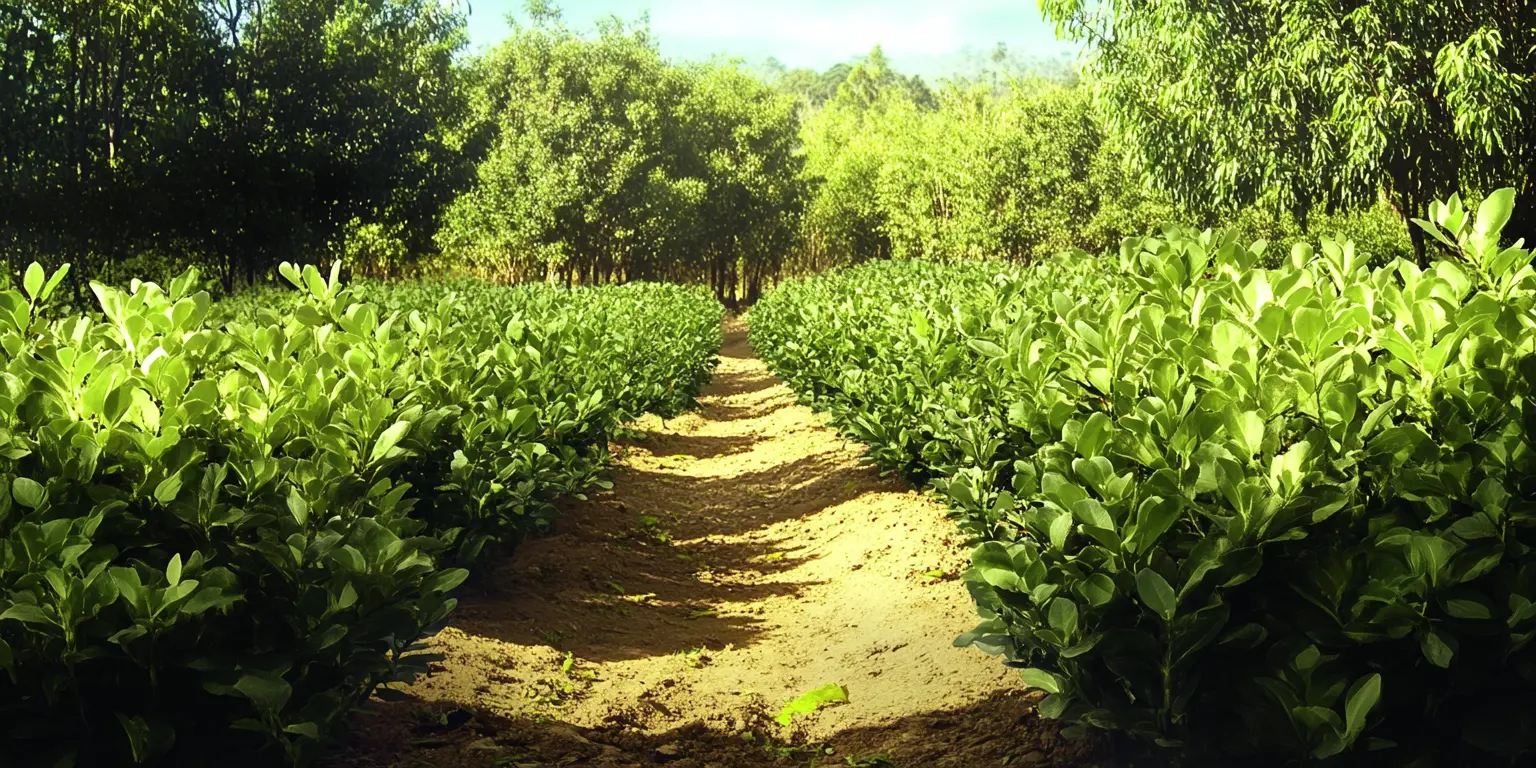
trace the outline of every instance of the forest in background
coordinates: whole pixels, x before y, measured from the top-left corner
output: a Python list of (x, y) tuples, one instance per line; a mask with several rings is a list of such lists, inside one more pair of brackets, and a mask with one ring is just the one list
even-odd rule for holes
[[(1405, 219), (1424, 216), (1428, 200), (1505, 183), (1529, 187), (1530, 126), (1518, 118), (1529, 101), (1529, 11), (1418, 3), (1306, 8), (1259, 2), (1198, 16), (1148, 3), (1117, 3), (1118, 16), (1072, 0), (1043, 2), (1047, 15), (1088, 48), (1081, 67), (999, 48), (963, 75), (933, 83), (894, 71), (880, 50), (823, 72), (728, 61), (694, 63), (665, 61), (646, 24), (607, 19), (590, 31), (574, 29), (547, 0), (530, 1), (506, 40), (482, 55), (466, 54), (465, 5), (432, 0), (44, 0), (0, 9), (0, 249), (12, 272), (32, 261), (74, 264), (76, 278), (168, 277), (189, 264), (203, 266), (229, 290), (269, 279), (279, 261), (341, 262), (354, 274), (381, 276), (466, 273), (501, 281), (606, 282), (655, 279), (708, 283), (724, 301), (751, 300), (782, 277), (880, 258), (1029, 260), (1073, 247), (1096, 253), (1169, 220), (1231, 227), (1278, 244), (1312, 234), (1345, 233), (1376, 257), (1428, 258), (1423, 238)], [(1531, 218), (1519, 209), (1509, 231), (1524, 236)]]

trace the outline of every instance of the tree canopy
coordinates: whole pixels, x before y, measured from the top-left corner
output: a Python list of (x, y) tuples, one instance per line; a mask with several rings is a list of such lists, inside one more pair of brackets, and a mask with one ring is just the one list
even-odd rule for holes
[(681, 66), (663, 61), (647, 28), (608, 19), (590, 39), (573, 32), (546, 6), (533, 4), (529, 22), (516, 24), (510, 38), (470, 67), (471, 134), (483, 134), (490, 145), (472, 188), (451, 205), (438, 240), (446, 256), (500, 278), (597, 281), (647, 279), (708, 282), (727, 300), (755, 292), (789, 247), (801, 203), (799, 127), (794, 101), (728, 63)]
[[(1426, 217), (1428, 202), (1458, 191), (1477, 192), (1511, 184), (1519, 188), (1522, 205), (1508, 232), (1529, 239), (1535, 236), (1531, 169), (1536, 131), (1530, 118), (1536, 97), (1531, 78), (1536, 69), (1536, 6), (1500, 0), (1414, 2), (1367, 0), (1361, 2), (1246, 0), (1217, 4), (1166, 3), (1149, 0), (1041, 0), (1045, 13), (1092, 49), (1089, 71), (1108, 130), (1124, 139), (1136, 164), (1163, 188), (1182, 201), (1210, 200), (1234, 208), (1274, 195), (1276, 204), (1303, 218), (1317, 209), (1360, 208), (1385, 195), (1405, 217)], [(1413, 233), (1422, 253), (1422, 235), (1415, 226)]]
[(211, 263), (229, 286), (265, 273), (279, 261), (330, 250), (365, 225), (415, 251), (429, 246), (440, 208), (454, 195), (466, 164), (448, 134), (463, 110), (453, 59), (466, 42), (461, 11), (436, 0), (42, 0), (0, 7), (0, 250), (13, 263), (42, 256), (75, 262), (79, 274), (109, 272), (128, 263), (154, 274), (170, 254)]

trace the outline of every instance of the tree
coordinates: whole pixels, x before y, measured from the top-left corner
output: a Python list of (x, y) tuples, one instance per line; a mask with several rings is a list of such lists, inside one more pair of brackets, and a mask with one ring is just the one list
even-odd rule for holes
[(429, 249), (441, 208), (463, 182), (462, 152), (448, 141), (463, 105), (454, 71), (454, 55), (466, 43), (461, 15), (452, 4), (431, 0), (41, 0), (0, 5), (0, 256), (11, 262), (71, 260), (79, 277), (111, 279), (121, 275), (167, 277), (190, 260), (213, 268), (227, 287), (251, 282), (279, 260), (311, 259), (343, 250), (349, 232), (365, 230), (417, 254)]
[(754, 296), (790, 245), (801, 200), (799, 130), (795, 101), (726, 61), (683, 68), (663, 61), (645, 23), (629, 26), (613, 18), (600, 23), (595, 37), (585, 38), (564, 26), (550, 5), (538, 2), (531, 25), (515, 24), (512, 37), (470, 68), (476, 127), (468, 133), (484, 132), (489, 149), (472, 189), (453, 203), (437, 237), (450, 261), (501, 280), (540, 278), (584, 283), (646, 279), (708, 282), (725, 301)]
[[(496, 136), (472, 189), (453, 203), (438, 239), (448, 256), (469, 261), (504, 279), (534, 275), (554, 281), (557, 270), (575, 268), (583, 281), (607, 280), (616, 268), (627, 231), (625, 196), (650, 183), (661, 151), (657, 104), (670, 99), (663, 61), (642, 29), (632, 32), (615, 20), (605, 24), (598, 40), (587, 43), (560, 23), (558, 11), (544, 2), (529, 3), (531, 26), (515, 25), (511, 36), (478, 65), (473, 103), (478, 116)], [(573, 264), (573, 256), (590, 254), (592, 258)]]
[[(1458, 191), (1474, 193), (1513, 183), (1523, 203), (1507, 233), (1536, 240), (1536, 197), (1530, 168), (1536, 156), (1535, 89), (1536, 6), (1512, 0), (1306, 0), (1247, 0), (1201, 5), (1140, 0), (1042, 0), (1042, 9), (1068, 33), (1089, 43), (1099, 100), (1110, 131), (1126, 143), (1136, 164), (1161, 186), (1185, 202), (1213, 201), (1234, 209), (1274, 193), (1276, 204), (1303, 219), (1314, 211), (1367, 207), (1384, 194), (1405, 218), (1425, 217), (1428, 203)], [(1424, 239), (1417, 227), (1409, 227), (1418, 255), (1424, 259)]]

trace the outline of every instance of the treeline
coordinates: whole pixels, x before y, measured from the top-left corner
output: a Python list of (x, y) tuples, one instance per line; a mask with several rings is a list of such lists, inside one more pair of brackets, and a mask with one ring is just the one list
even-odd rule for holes
[(557, 8), (535, 0), (508, 40), (484, 56), (464, 57), (466, 7), (426, 0), (49, 0), (0, 8), (0, 253), (12, 273), (33, 260), (75, 264), (74, 276), (120, 281), (133, 277), (164, 278), (191, 263), (210, 269), (228, 290), (267, 278), (280, 261), (343, 261), (354, 274), (397, 276), (426, 272), (471, 272), (505, 281), (533, 279), (585, 283), (654, 279), (709, 283), (725, 299), (754, 296), (792, 247), (804, 195), (796, 102), (731, 64), (682, 66), (665, 62), (646, 28), (605, 21), (594, 36), (580, 36), (562, 23)]
[(466, 43), (462, 13), (436, 0), (34, 0), (0, 4), (0, 252), (13, 269), (36, 259), (76, 264), (76, 274), (106, 277), (165, 277), (189, 261), (211, 267), (226, 289), (264, 275), (283, 259), (312, 261), (340, 246), (352, 233), (370, 228), (391, 233), (416, 253), (430, 248), (438, 217), (474, 168), (454, 133), (466, 110), (454, 57)]
[(644, 279), (707, 283), (726, 302), (754, 298), (792, 247), (804, 196), (796, 101), (730, 64), (673, 65), (662, 59), (645, 26), (628, 27), (615, 18), (601, 23), (595, 37), (584, 38), (566, 27), (553, 7), (531, 2), (529, 24), (518, 24), (505, 42), (469, 65), (470, 136), (489, 147), (472, 187), (449, 207), (436, 241), (447, 264), (498, 279), (593, 283)]
[[(548, 0), (531, 0), (506, 41), (480, 56), (464, 55), (466, 6), (424, 0), (41, 0), (0, 7), (0, 255), (14, 268), (35, 259), (77, 264), (74, 274), (118, 281), (200, 264), (231, 288), (263, 279), (277, 262), (342, 260), (352, 272), (377, 276), (466, 272), (498, 280), (581, 284), (647, 279), (709, 283), (722, 301), (751, 300), (781, 277), (882, 258), (1031, 260), (1068, 248), (1099, 252), (1168, 221), (1231, 227), (1280, 246), (1342, 232), (1375, 257), (1429, 258), (1432, 246), (1408, 220), (1427, 216), (1427, 200), (1509, 184), (1531, 192), (1534, 11), (1520, 4), (1368, 3), (1342, 17), (1331, 6), (1250, 0), (1206, 15), (1146, 2), (1046, 2), (1045, 12), (1089, 47), (1080, 70), (1003, 49), (971, 56), (964, 75), (932, 83), (896, 72), (880, 50), (824, 71), (663, 60), (647, 26), (608, 19), (589, 34), (571, 29)], [(1522, 203), (1507, 231), (1532, 235), (1530, 205)]]
[(1267, 238), (1281, 245), (1304, 239), (1311, 233), (1347, 232), (1380, 259), (1413, 254), (1404, 222), (1382, 201), (1366, 201), (1355, 208), (1331, 212), (1320, 208), (1299, 216), (1272, 194), (1234, 206), (1182, 199), (1151, 184), (1127, 162), (1132, 146), (1101, 117), (1093, 98), (1094, 86), (1072, 73), (997, 56), (994, 67), (932, 87), (894, 72), (878, 47), (851, 68), (834, 68), (825, 74), (838, 80), (834, 95), (822, 102), (828, 82), (792, 70), (776, 82), (798, 94), (808, 118), (805, 133), (809, 198), (792, 264), (800, 274), (883, 258), (998, 259), (1024, 263), (1074, 247), (1096, 253), (1116, 246), (1123, 238), (1143, 235), (1168, 221), (1235, 227), (1250, 239)]
[[(1507, 0), (1374, 0), (1348, 3), (1248, 0), (1202, 5), (1136, 0), (1041, 0), (1045, 15), (1092, 50), (1086, 72), (1102, 123), (1127, 148), (1129, 164), (1182, 205), (1229, 211), (1262, 203), (1303, 221), (1316, 212), (1358, 211), (1384, 202), (1403, 220), (1429, 218), (1429, 203), (1456, 194), (1480, 197), (1504, 186), (1516, 187), (1520, 200), (1505, 231), (1511, 240), (1536, 241), (1536, 199), (1532, 170), (1536, 155), (1536, 57), (1536, 4)], [(1404, 227), (1422, 264), (1435, 244), (1417, 225)]]

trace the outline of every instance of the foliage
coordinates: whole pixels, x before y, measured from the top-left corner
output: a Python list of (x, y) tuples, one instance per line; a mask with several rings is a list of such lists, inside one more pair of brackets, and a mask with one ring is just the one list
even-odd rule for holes
[(645, 27), (628, 28), (617, 20), (604, 21), (595, 40), (574, 34), (546, 7), (539, 7), (530, 26), (516, 26), (510, 38), (470, 68), (476, 131), (488, 137), (489, 150), (472, 189), (453, 203), (438, 238), (449, 258), (497, 279), (557, 279), (587, 283), (644, 279), (708, 282), (727, 301), (743, 286), (751, 295), (785, 249), (800, 205), (798, 127), (792, 101), (728, 64), (681, 67), (665, 63)]
[(17, 290), (0, 291), (0, 670), (0, 708), (8, 720), (0, 752), (42, 764), (122, 765), (161, 759), (176, 765), (301, 762), (359, 697), (411, 679), (431, 659), (417, 643), (454, 608), (449, 593), (488, 548), (540, 529), (553, 514), (552, 500), (595, 482), (615, 426), (638, 411), (684, 408), (707, 376), (719, 343), (720, 306), (703, 290), (646, 284), (593, 290), (363, 282), (353, 286), (284, 264), (281, 272), (297, 291), (248, 294), (215, 306), (190, 272), (169, 284), (135, 283), (128, 292), (93, 283), (101, 313), (53, 315), (48, 300), (65, 275), (30, 267)]
[(1503, 189), (1470, 210), (1457, 199), (1431, 206), (1429, 230), (1454, 256), (1424, 270), (1402, 259), (1372, 269), (1348, 241), (1296, 246), (1275, 270), (1261, 267), (1265, 244), (1241, 245), (1235, 234), (1168, 227), (1161, 236), (1132, 239), (1104, 258), (1068, 253), (1026, 269), (995, 265), (877, 264), (787, 284), (765, 298), (750, 316), (754, 347), (798, 389), (823, 407), (883, 465), (931, 482), (978, 544), (966, 580), (984, 621), (956, 642), (1005, 656), (1027, 683), (1048, 693), (1040, 711), (1076, 724), (1128, 733), (1172, 750), (1181, 764), (1516, 765), (1536, 757), (1531, 691), (1536, 681), (1536, 513), (1530, 502), (1536, 430), (1536, 281), (1529, 250), (1499, 245), (1515, 196)]
[(440, 211), (465, 180), (475, 147), (461, 147), (452, 132), (464, 108), (453, 57), (467, 42), (458, 5), (432, 0), (39, 0), (0, 5), (0, 259), (17, 269), (37, 258), (76, 264), (72, 288), (83, 304), (89, 300), (88, 279), (118, 273), (144, 277), (124, 264), (145, 252), (171, 259), (166, 278), (194, 263), (210, 269), (226, 289), (267, 276), (279, 261), (329, 251), (354, 219), (399, 234), (412, 258), (430, 249)]
[(1173, 218), (1222, 225), (1250, 237), (1286, 244), (1344, 231), (1356, 237), (1362, 247), (1386, 260), (1413, 249), (1400, 217), (1384, 204), (1297, 217), (1272, 194), (1233, 210), (1200, 199), (1177, 204), (1168, 196), (1147, 188), (1125, 167), (1126, 144), (1111, 131), (1092, 102), (1092, 87), (1069, 80), (1005, 76), (995, 71), (977, 79), (950, 81), (925, 105), (904, 92), (896, 75), (863, 72), (886, 64), (875, 56), (851, 69), (846, 82), (884, 82), (884, 89), (845, 89), (809, 117), (805, 127), (809, 192), (798, 251), (786, 264), (793, 274), (884, 258), (1037, 260), (1066, 249), (1104, 250)]
[(914, 102), (927, 108), (934, 107), (934, 96), (928, 84), (918, 75), (905, 76), (895, 71), (880, 45), (876, 45), (867, 56), (857, 58), (851, 62), (840, 62), (819, 73), (808, 69), (787, 69), (775, 59), (769, 59), (762, 75), (764, 81), (783, 91), (795, 95), (806, 108), (819, 109), (840, 94), (863, 102), (865, 108), (871, 106), (884, 90), (895, 89)]
[(991, 258), (1028, 261), (1071, 247), (1104, 248), (1173, 215), (1172, 206), (1140, 190), (1121, 170), (1119, 152), (1104, 139), (1084, 89), (1040, 80), (948, 84), (926, 107), (896, 87), (855, 89), (850, 83), (891, 80), (880, 73), (862, 74), (884, 61), (873, 59), (856, 68), (837, 96), (807, 123), (807, 175), (814, 180), (803, 226), (801, 252), (793, 265), (810, 270), (889, 257), (919, 257), (940, 260)]
[[(1124, 0), (1102, 3), (1079, 0), (1042, 0), (1044, 12), (1093, 51), (1089, 69), (1109, 132), (1132, 148), (1139, 166), (1184, 203), (1237, 208), (1278, 193), (1280, 205), (1300, 217), (1318, 208), (1368, 208), (1384, 189), (1404, 217), (1422, 217), (1430, 201), (1457, 191), (1483, 190), (1514, 179), (1526, 200), (1534, 200), (1530, 170), (1536, 142), (1531, 120), (1536, 11), (1527, 3), (1444, 0), (1370, 0), (1365, 2), (1246, 0), (1215, 5)], [(1507, 229), (1511, 236), (1536, 240), (1536, 221), (1525, 204)]]

